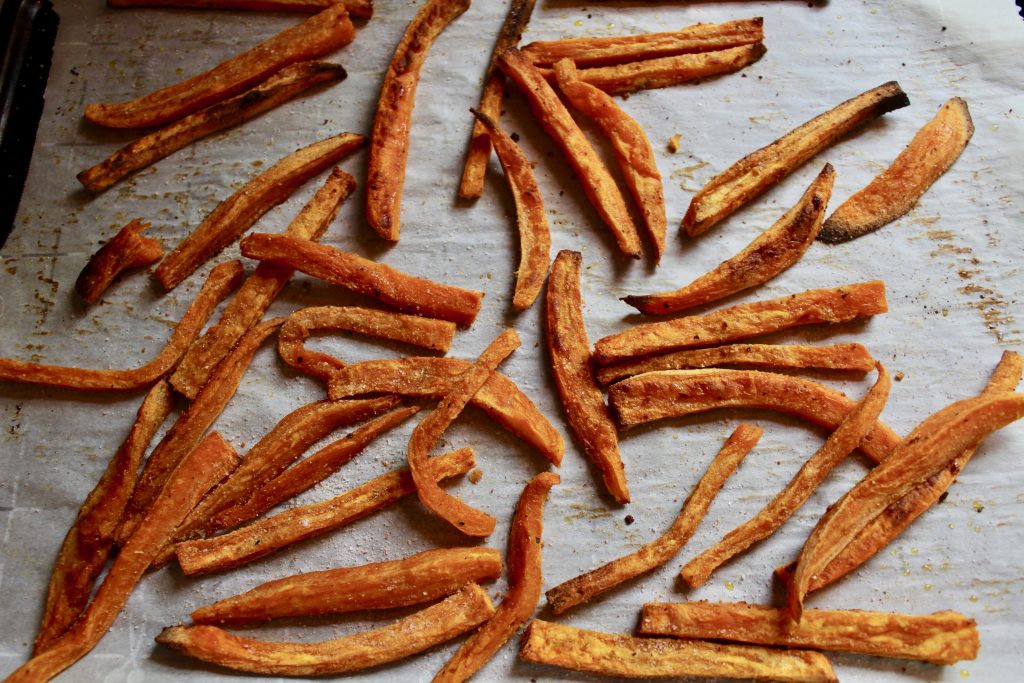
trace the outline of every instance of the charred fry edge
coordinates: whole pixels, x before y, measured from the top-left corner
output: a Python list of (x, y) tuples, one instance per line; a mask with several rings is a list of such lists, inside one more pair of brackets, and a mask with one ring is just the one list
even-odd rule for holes
[(88, 304), (94, 304), (122, 272), (129, 269), (146, 266), (160, 259), (164, 253), (161, 245), (157, 240), (143, 236), (142, 231), (150, 227), (150, 223), (146, 223), (139, 219), (133, 219), (95, 253), (91, 257), (77, 278), (74, 288), (77, 294)]

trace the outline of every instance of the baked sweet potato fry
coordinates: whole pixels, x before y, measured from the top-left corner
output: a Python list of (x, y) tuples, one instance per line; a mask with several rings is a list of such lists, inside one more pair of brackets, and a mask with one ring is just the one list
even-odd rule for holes
[(400, 233), (401, 194), (404, 184), (412, 116), (421, 69), (432, 44), (447, 26), (469, 8), (471, 0), (426, 0), (407, 28), (395, 50), (382, 83), (371, 135), (367, 180), (366, 220), (381, 238), (397, 243)]
[(311, 60), (336, 50), (354, 40), (355, 32), (345, 5), (339, 4), (330, 7), (204, 73), (130, 101), (116, 104), (88, 104), (85, 109), (85, 118), (98, 125), (117, 128), (142, 128), (165, 124), (239, 93), (293, 63)]
[(0, 358), (0, 381), (22, 382), (85, 391), (132, 391), (153, 384), (172, 370), (200, 332), (220, 301), (238, 286), (243, 276), (243, 268), (239, 260), (217, 265), (212, 271), (200, 291), (179, 322), (167, 344), (155, 358), (141, 367), (131, 370), (100, 370), (48, 365)]
[(288, 266), (328, 282), (376, 299), (397, 309), (426, 317), (448, 320), (464, 326), (471, 325), (481, 307), (483, 293), (442, 284), (409, 275), (390, 267), (341, 250), (288, 236), (256, 233), (247, 237), (241, 243), (242, 254), (247, 257)]
[(371, 18), (373, 14), (373, 0), (107, 0), (107, 6), (114, 8), (167, 7), (199, 9), (215, 9), (253, 11), (318, 13), (336, 4), (344, 5), (350, 15), (362, 18)]
[(686, 677), (732, 678), (799, 683), (835, 683), (837, 679), (828, 660), (818, 652), (795, 650), (780, 650), (754, 646), (719, 644), (694, 640), (683, 641), (664, 638), (638, 638), (623, 634), (613, 634), (586, 630), (536, 619), (530, 624), (522, 641), (519, 656), (524, 660), (588, 673), (621, 678), (653, 678)]
[(871, 316), (887, 312), (884, 282), (871, 281), (834, 288), (810, 290), (774, 299), (736, 305), (699, 316), (689, 316), (671, 320), (637, 325), (623, 332), (598, 340), (595, 345), (594, 357), (599, 366), (682, 349), (708, 347), (810, 324), (847, 322), (856, 318)]
[(856, 610), (806, 610), (800, 624), (792, 624), (784, 611), (767, 606), (739, 603), (690, 602), (686, 603), (648, 603), (644, 605), (639, 630), (641, 635), (732, 641), (778, 647), (836, 651), (915, 660), (947, 665), (976, 658), (980, 646), (975, 619), (950, 611), (919, 615)]
[(934, 118), (922, 127), (909, 144), (886, 170), (860, 191), (849, 198), (826, 220), (819, 237), (821, 241), (832, 244), (848, 241), (878, 229), (907, 213), (934, 182), (946, 172), (958, 158), (973, 135), (974, 127), (966, 102), (958, 96), (946, 102)]
[(634, 552), (614, 560), (586, 573), (562, 583), (546, 592), (547, 601), (556, 616), (601, 594), (620, 584), (646, 573), (668, 562), (683, 548), (700, 524), (718, 493), (749, 451), (756, 445), (763, 432), (760, 428), (742, 424), (733, 431), (691, 493), (670, 528), (658, 538)]
[(892, 81), (854, 97), (802, 125), (770, 144), (748, 155), (712, 179), (694, 196), (682, 221), (682, 228), (690, 237), (701, 234), (783, 179), (825, 148), (833, 144), (855, 128), (886, 113), (909, 105), (909, 99), (896, 82)]
[(146, 266), (158, 261), (165, 253), (157, 240), (143, 236), (141, 232), (151, 226), (139, 219), (133, 219), (91, 257), (77, 278), (74, 291), (88, 304), (94, 304), (120, 274), (126, 270)]

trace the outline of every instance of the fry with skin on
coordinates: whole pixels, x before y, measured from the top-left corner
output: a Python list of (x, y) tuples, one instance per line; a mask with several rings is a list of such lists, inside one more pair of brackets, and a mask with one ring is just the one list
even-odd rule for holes
[(426, 0), (408, 26), (396, 49), (383, 79), (372, 129), (367, 177), (366, 220), (381, 238), (397, 243), (400, 233), (401, 197), (405, 176), (412, 116), (421, 69), (432, 44), (447, 26), (469, 8), (471, 0)]
[(39, 364), (4, 358), (0, 359), (0, 381), (22, 382), (85, 391), (130, 391), (151, 385), (169, 373), (176, 365), (221, 301), (237, 287), (243, 277), (243, 267), (240, 261), (232, 261), (214, 267), (200, 291), (178, 323), (170, 339), (158, 355), (147, 364), (132, 370), (99, 370)]
[(150, 223), (146, 223), (139, 219), (133, 219), (91, 257), (77, 278), (74, 291), (88, 304), (94, 304), (118, 276), (123, 271), (152, 264), (160, 259), (164, 253), (163, 248), (157, 240), (142, 236), (142, 231), (150, 227)]
[(107, 6), (112, 8), (165, 7), (200, 9), (214, 9), (256, 11), (317, 13), (335, 4), (343, 4), (350, 15), (362, 18), (371, 18), (373, 14), (372, 0), (107, 0)]
[(627, 581), (649, 572), (671, 560), (687, 543), (705, 516), (712, 502), (727, 480), (757, 443), (764, 431), (759, 428), (742, 424), (731, 434), (689, 496), (669, 529), (657, 539), (648, 543), (636, 551), (562, 583), (546, 592), (547, 600), (554, 614), (558, 615), (603, 593)]
[(896, 82), (892, 81), (854, 97), (802, 125), (770, 144), (748, 155), (712, 179), (694, 196), (682, 221), (682, 229), (691, 237), (701, 234), (780, 181), (822, 150), (838, 141), (855, 128), (886, 113), (909, 105), (909, 99)]
[(509, 589), (494, 614), (479, 630), (469, 637), (433, 679), (435, 683), (465, 681), (478, 672), (532, 615), (540, 597), (543, 584), (541, 542), (543, 531), (543, 509), (551, 488), (560, 482), (559, 476), (549, 471), (537, 475), (527, 483), (518, 501), (509, 536), (507, 556)]
[(85, 109), (85, 118), (98, 125), (117, 128), (142, 128), (165, 124), (239, 93), (293, 63), (310, 60), (334, 51), (351, 42), (356, 35), (345, 5), (339, 4), (330, 7), (204, 73), (130, 101), (116, 104), (88, 104)]

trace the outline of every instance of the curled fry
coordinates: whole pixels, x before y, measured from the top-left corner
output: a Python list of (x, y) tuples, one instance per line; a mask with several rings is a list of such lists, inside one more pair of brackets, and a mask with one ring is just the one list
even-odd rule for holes
[(336, 4), (343, 4), (350, 15), (369, 19), (373, 14), (373, 0), (107, 0), (107, 6), (114, 8), (163, 7), (257, 11), (280, 12), (295, 12), (318, 13)]
[(74, 291), (88, 304), (95, 303), (119, 274), (126, 270), (146, 266), (160, 259), (164, 253), (158, 240), (142, 236), (141, 232), (151, 225), (138, 219), (133, 219), (91, 257), (77, 278)]

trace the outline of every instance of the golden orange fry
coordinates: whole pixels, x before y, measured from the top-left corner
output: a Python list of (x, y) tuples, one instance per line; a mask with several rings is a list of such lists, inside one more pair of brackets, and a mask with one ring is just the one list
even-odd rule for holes
[(88, 304), (95, 303), (122, 271), (149, 265), (160, 259), (165, 252), (157, 240), (142, 236), (141, 232), (151, 225), (138, 219), (133, 219), (91, 257), (77, 278), (74, 291)]
[(180, 8), (288, 12), (299, 12), (316, 13), (337, 4), (344, 5), (350, 15), (369, 19), (373, 14), (373, 0), (107, 0), (107, 6), (115, 8), (157, 7), (176, 7)]
[(547, 600), (554, 614), (558, 615), (603, 593), (625, 582), (653, 570), (671, 560), (687, 543), (705, 516), (712, 502), (727, 480), (758, 441), (764, 431), (759, 428), (742, 424), (731, 434), (689, 496), (669, 529), (658, 538), (634, 552), (614, 560), (586, 573), (564, 582), (546, 592)]

